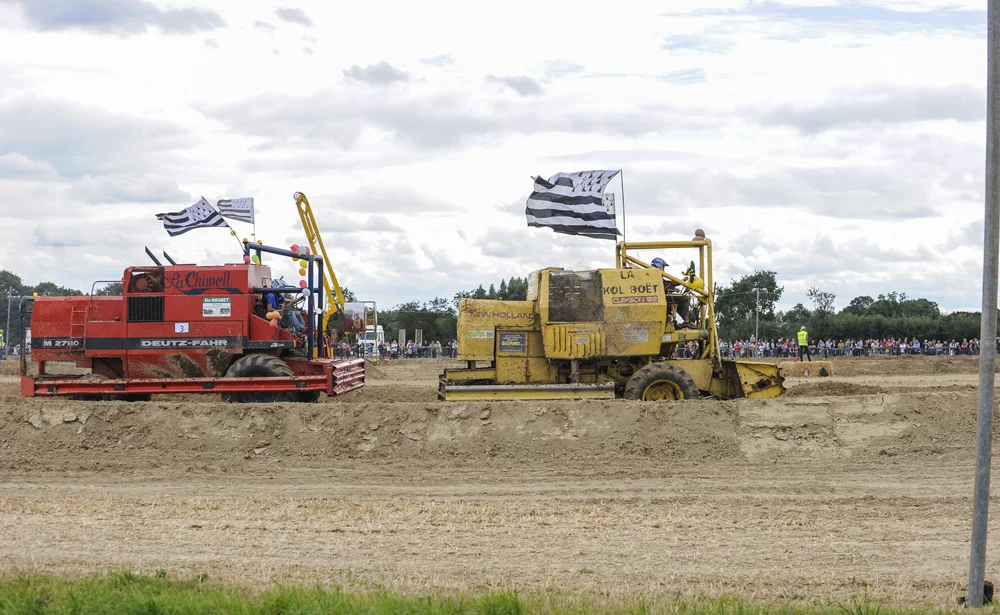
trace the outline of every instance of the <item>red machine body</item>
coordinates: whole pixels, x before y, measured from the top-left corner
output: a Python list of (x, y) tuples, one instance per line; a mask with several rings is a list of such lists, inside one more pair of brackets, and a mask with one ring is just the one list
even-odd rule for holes
[[(29, 369), (29, 362), (22, 363), (22, 395), (79, 395), (130, 398), (157, 393), (295, 393), (298, 401), (313, 401), (319, 392), (335, 395), (364, 386), (364, 361), (359, 359), (341, 361), (307, 356), (304, 343), (282, 327), (272, 327), (266, 316), (264, 297), (259, 289), (273, 286), (269, 266), (242, 263), (216, 266), (183, 265), (130, 267), (124, 271), (122, 296), (37, 297), (30, 305), (31, 362), (37, 364), (37, 370)], [(271, 354), (289, 367), (292, 374), (231, 378), (235, 361), (250, 354)], [(46, 374), (46, 362), (70, 362), (93, 373), (88, 378)]]

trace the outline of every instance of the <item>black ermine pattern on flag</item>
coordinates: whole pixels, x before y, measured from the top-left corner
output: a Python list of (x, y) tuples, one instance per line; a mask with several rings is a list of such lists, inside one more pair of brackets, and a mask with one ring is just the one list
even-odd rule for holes
[(223, 217), (247, 223), (254, 223), (254, 198), (238, 198), (236, 199), (225, 199), (217, 201), (217, 207), (219, 212)]
[(176, 236), (197, 228), (224, 227), (229, 228), (228, 224), (203, 196), (198, 202), (179, 212), (156, 214), (157, 219), (162, 221), (165, 229), (171, 237)]
[(534, 190), (527, 200), (525, 213), (529, 227), (549, 228), (558, 233), (616, 240), (620, 234), (616, 225), (614, 194), (603, 194), (606, 186), (619, 170), (592, 170), (569, 173), (558, 173), (547, 180), (538, 177), (534, 178)]

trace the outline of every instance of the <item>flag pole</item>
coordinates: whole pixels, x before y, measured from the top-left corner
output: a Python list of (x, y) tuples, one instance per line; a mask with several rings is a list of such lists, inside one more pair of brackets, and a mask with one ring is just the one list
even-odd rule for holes
[(623, 221), (622, 232), (622, 242), (624, 243), (626, 239), (625, 222), (626, 224), (625, 213), (625, 200), (624, 177), (624, 173), (623, 169), (619, 169), (619, 173), (622, 190), (622, 217)]
[(976, 464), (974, 478), (972, 527), (969, 566), (967, 606), (975, 608), (983, 607), (985, 595), (986, 552), (989, 514), (992, 443), (997, 330), (998, 263), (1000, 255), (1000, 174), (997, 170), (997, 159), (1000, 154), (1000, 80), (1000, 14), (1000, 1), (989, 0), (987, 20), (988, 43), (987, 48), (987, 104), (983, 267), (982, 273), (981, 352), (979, 367), (979, 390), (976, 444)]

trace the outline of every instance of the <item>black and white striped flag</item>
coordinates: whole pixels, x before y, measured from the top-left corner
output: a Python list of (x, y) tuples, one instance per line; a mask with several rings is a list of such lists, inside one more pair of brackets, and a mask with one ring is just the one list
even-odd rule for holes
[(156, 214), (157, 219), (162, 220), (165, 230), (172, 236), (176, 236), (197, 228), (222, 227), (230, 226), (203, 196), (198, 202), (180, 212)]
[(529, 227), (549, 228), (558, 233), (616, 240), (619, 233), (616, 224), (614, 194), (603, 194), (606, 186), (619, 170), (592, 170), (569, 173), (558, 173), (546, 180), (535, 176), (534, 190), (527, 200), (525, 213)]
[(224, 199), (217, 202), (218, 210), (223, 217), (247, 223), (254, 223), (254, 198), (239, 198), (237, 199)]

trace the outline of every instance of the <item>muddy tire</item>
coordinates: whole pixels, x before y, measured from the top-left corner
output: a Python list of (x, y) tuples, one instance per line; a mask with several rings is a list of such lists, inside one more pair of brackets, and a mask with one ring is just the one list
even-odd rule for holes
[(697, 399), (700, 394), (694, 381), (686, 371), (672, 364), (660, 362), (648, 364), (635, 372), (628, 381), (624, 393), (624, 399), (649, 401)]
[[(226, 371), (226, 378), (283, 377), (294, 377), (294, 374), (289, 366), (279, 358), (269, 354), (250, 354), (241, 357), (234, 361)], [(222, 397), (223, 401), (234, 403), (265, 403), (294, 402), (298, 393), (292, 392), (255, 392), (223, 393)]]

